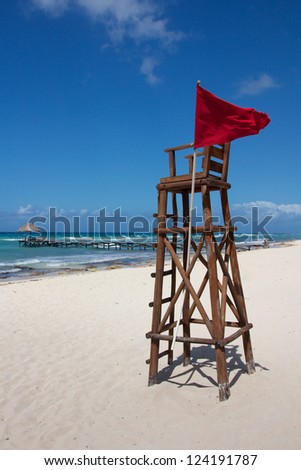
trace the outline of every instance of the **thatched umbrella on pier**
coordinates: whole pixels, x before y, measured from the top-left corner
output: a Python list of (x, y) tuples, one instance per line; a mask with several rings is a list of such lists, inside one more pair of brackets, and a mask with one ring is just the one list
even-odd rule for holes
[(17, 231), (18, 232), (33, 232), (40, 233), (41, 231), (41, 229), (33, 224), (31, 223), (26, 223), (26, 224), (20, 227)]

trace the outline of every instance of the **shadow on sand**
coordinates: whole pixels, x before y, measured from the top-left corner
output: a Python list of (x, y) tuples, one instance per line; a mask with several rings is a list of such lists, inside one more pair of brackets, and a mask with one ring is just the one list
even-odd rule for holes
[[(157, 383), (159, 384), (165, 381), (176, 385), (179, 387), (190, 386), (201, 388), (205, 388), (218, 385), (216, 378), (216, 367), (215, 348), (209, 345), (203, 345), (191, 349), (191, 360), (189, 365), (184, 367), (179, 371), (178, 366), (183, 365), (183, 355), (179, 356), (169, 365), (160, 370), (157, 377)], [(239, 346), (232, 345), (226, 348), (227, 366), (229, 377), (229, 384), (231, 388), (236, 384), (242, 374), (247, 373), (246, 366), (242, 359), (242, 355), (238, 352)], [(255, 362), (255, 366), (264, 370), (268, 369)]]

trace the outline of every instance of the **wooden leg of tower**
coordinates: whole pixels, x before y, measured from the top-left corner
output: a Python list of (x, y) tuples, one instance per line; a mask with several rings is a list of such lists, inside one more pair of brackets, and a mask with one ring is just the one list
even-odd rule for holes
[[(161, 318), (163, 284), (163, 278), (165, 255), (164, 235), (160, 234), (158, 236), (156, 264), (156, 274), (154, 292), (153, 312), (152, 323), (152, 333), (158, 333), (159, 326)], [(159, 340), (152, 338), (151, 340), (150, 357), (149, 377), (148, 386), (157, 383), (158, 364), (159, 356)], [(158, 227), (163, 228), (166, 226), (167, 191), (158, 191)]]
[[(174, 262), (172, 260), (171, 273), (171, 293), (170, 297), (173, 298), (175, 294), (176, 290), (176, 267)], [(172, 340), (171, 339), (168, 343), (168, 365), (172, 364), (173, 360)], [(174, 307), (170, 315), (170, 323), (174, 323)], [(173, 236), (173, 245), (176, 251), (176, 240), (174, 240), (177, 236)], [(169, 328), (169, 334), (172, 338), (174, 331), (172, 327), (170, 330)]]
[[(244, 327), (248, 322), (247, 314), (242, 285), (236, 249), (235, 243), (234, 236), (233, 232), (229, 232), (229, 241), (231, 245), (230, 254), (230, 258), (232, 273), (233, 282), (240, 307), (238, 310), (240, 313), (240, 321)], [(252, 347), (251, 343), (250, 332), (248, 331), (243, 334), (243, 343), (246, 361), (247, 370), (249, 374), (255, 373), (255, 368)], [(229, 227), (231, 223), (230, 211), (228, 199), (228, 194), (226, 189), (221, 189), (221, 198), (222, 208), (224, 219), (225, 225)]]
[(256, 371), (253, 354), (251, 342), (250, 332), (248, 330), (247, 332), (243, 334), (243, 340), (244, 350), (245, 354), (247, 371), (249, 375), (254, 373)]
[[(173, 260), (171, 260), (171, 276), (170, 293), (170, 297), (173, 298), (175, 294), (176, 290), (176, 266)], [(172, 193), (171, 196), (172, 204), (173, 224), (172, 224), (175, 229), (178, 225), (178, 216), (177, 197), (176, 193)], [(168, 364), (170, 365), (173, 361), (173, 356), (172, 341), (168, 341)], [(172, 244), (175, 252), (177, 252), (178, 235), (175, 231), (172, 236)], [(174, 321), (174, 307), (170, 314), (170, 323), (172, 324)], [(169, 331), (169, 335), (173, 337), (173, 327)]]
[[(221, 308), (220, 304), (218, 282), (217, 261), (215, 241), (213, 234), (210, 230), (212, 221), (212, 217), (210, 197), (210, 190), (206, 187), (202, 190), (205, 237), (209, 281), (211, 308), (212, 314), (213, 332), (215, 340), (223, 339), (224, 335), (221, 316)], [(230, 391), (226, 360), (225, 348), (217, 344), (215, 347), (217, 371), (217, 378), (219, 390), (219, 397), (220, 401), (227, 400), (230, 396)]]
[[(236, 249), (234, 241), (234, 236), (232, 232), (231, 258), (232, 276), (234, 285), (241, 308), (241, 322), (243, 326), (248, 324), (248, 321), (246, 308), (242, 286)], [(250, 332), (248, 331), (243, 334), (243, 342), (247, 371), (249, 375), (255, 372), (254, 360), (251, 341)]]
[[(185, 290), (182, 310), (183, 328), (183, 336), (190, 339), (190, 322), (189, 313), (190, 301), (189, 303), (190, 296), (188, 290)], [(187, 193), (182, 193), (183, 212), (184, 222), (184, 226), (189, 226), (189, 197)], [(183, 365), (186, 366), (190, 364), (191, 351), (191, 347), (189, 342), (183, 342)], [(187, 264), (188, 256), (190, 252), (190, 246), (188, 246), (188, 240), (187, 233), (184, 240), (183, 253), (183, 266), (185, 271), (187, 271), (189, 262)]]
[[(212, 234), (205, 234), (206, 247), (208, 262), (209, 284), (213, 327), (213, 331), (215, 339), (222, 339), (224, 335), (221, 320), (221, 310), (219, 296), (217, 270), (216, 261), (215, 244)], [(218, 385), (219, 389), (219, 397), (220, 401), (227, 400), (230, 396), (230, 391), (227, 368), (225, 348), (218, 345), (215, 346)]]
[(217, 377), (219, 392), (219, 401), (223, 401), (227, 400), (230, 396), (230, 388), (228, 378), (227, 366), (226, 361), (226, 355), (225, 348), (217, 345), (215, 348), (217, 368)]

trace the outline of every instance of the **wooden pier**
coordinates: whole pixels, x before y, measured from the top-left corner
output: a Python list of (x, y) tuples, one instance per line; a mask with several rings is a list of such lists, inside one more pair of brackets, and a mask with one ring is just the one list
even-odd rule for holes
[(78, 247), (90, 248), (105, 249), (109, 250), (111, 249), (120, 250), (124, 249), (129, 250), (140, 249), (138, 250), (156, 249), (156, 243), (150, 242), (144, 242), (114, 241), (110, 241), (80, 240), (63, 240), (47, 239), (40, 237), (35, 237), (29, 236), (19, 240), (19, 246), (26, 247), (53, 247), (64, 248), (73, 247), (80, 248)]
[[(79, 247), (105, 249), (109, 250), (111, 249), (120, 250), (124, 249), (129, 250), (139, 249), (140, 250), (145, 250), (150, 249), (155, 250), (157, 247), (157, 242), (146, 242), (110, 241), (80, 240), (59, 240), (28, 236), (18, 240), (19, 246), (26, 247), (60, 247), (58, 248), (67, 247)], [(244, 251), (259, 248), (265, 248), (269, 247), (269, 243), (265, 239), (264, 241), (242, 242), (237, 244), (236, 247), (237, 251)], [(182, 240), (177, 243), (178, 250), (183, 251), (183, 242)]]

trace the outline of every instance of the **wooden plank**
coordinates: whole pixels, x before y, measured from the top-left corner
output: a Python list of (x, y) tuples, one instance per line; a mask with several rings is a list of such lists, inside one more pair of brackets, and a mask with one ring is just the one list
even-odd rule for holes
[(174, 260), (177, 268), (189, 292), (196, 304), (196, 306), (200, 312), (202, 317), (204, 320), (210, 334), (213, 338), (213, 330), (210, 321), (206, 312), (197, 295), (197, 294), (192, 286), (190, 281), (180, 261), (176, 255), (174, 251), (170, 242), (165, 238), (164, 242), (170, 254)]
[(229, 277), (228, 278), (228, 285), (234, 300), (235, 301), (239, 316), (239, 320), (241, 321), (245, 324), (246, 323), (246, 319), (244, 311), (244, 307), (241, 301), (241, 297), (238, 294), (231, 278), (228, 270), (226, 266), (219, 250), (217, 248), (216, 253), (217, 257), (224, 275)]
[[(227, 294), (226, 298), (227, 302), (227, 303), (230, 308), (238, 320), (240, 319), (238, 312), (235, 306)], [(226, 231), (224, 236), (220, 243), (219, 242), (218, 248), (220, 251), (222, 250), (224, 245), (228, 239), (228, 235)], [(207, 270), (208, 268), (208, 264), (204, 257), (203, 257), (201, 253), (200, 252), (199, 259), (206, 268)], [(218, 286), (221, 293), (222, 290), (222, 284), (218, 280)], [(192, 239), (192, 245), (194, 249), (196, 249), (196, 245), (194, 241)], [(233, 228), (236, 229), (236, 227)]]
[[(198, 152), (196, 153), (196, 157), (204, 156), (205, 154), (205, 152), (203, 151)], [(194, 153), (192, 153), (190, 154), (185, 156), (184, 158), (189, 159), (193, 157), (194, 155)]]
[(222, 164), (210, 159), (209, 166), (209, 171), (213, 171), (222, 174), (223, 169), (223, 165)]
[[(190, 160), (189, 161), (189, 173), (192, 174), (193, 170), (193, 161), (194, 153), (187, 155), (183, 158)], [(197, 158), (201, 156), (204, 156), (204, 151), (200, 152), (197, 152), (196, 155)]]
[[(217, 267), (216, 244), (212, 236), (208, 231), (204, 233), (206, 247), (209, 279), (209, 287), (212, 316), (213, 330), (213, 337), (218, 340), (223, 339), (223, 331), (220, 319), (221, 310), (220, 309), (220, 304), (218, 282)], [(219, 345), (218, 343), (215, 343), (215, 348), (217, 371), (217, 379), (219, 386), (220, 400), (225, 400), (228, 396), (228, 376), (225, 352), (224, 347)], [(203, 189), (202, 193), (203, 203), (203, 216), (206, 229), (212, 224), (212, 215), (210, 195), (210, 191), (208, 187)]]
[[(198, 298), (200, 298), (207, 284), (209, 276), (208, 275), (208, 271), (207, 271), (199, 288), (197, 292), (197, 293)], [(189, 310), (189, 311), (188, 315), (191, 320), (191, 318), (192, 316), (196, 307), (196, 304), (197, 303), (193, 302)]]
[[(184, 298), (182, 308), (182, 313), (183, 337), (190, 337), (190, 327), (188, 313), (189, 312), (190, 296), (187, 287), (184, 293)], [(190, 260), (189, 256), (190, 252), (190, 243), (188, 246), (189, 238), (190, 237), (186, 236), (184, 237), (183, 246), (182, 263), (188, 277), (189, 278), (192, 267), (188, 273), (188, 263)], [(189, 206), (189, 196), (187, 192), (183, 192), (182, 195), (182, 202), (184, 223), (184, 227), (189, 230), (189, 221), (190, 217)], [(183, 364), (187, 366), (190, 362), (190, 343), (184, 343), (183, 354)]]
[[(245, 303), (242, 286), (236, 249), (233, 234), (229, 234), (229, 236), (233, 245), (231, 251), (230, 263), (231, 263), (233, 281), (238, 300), (241, 306), (241, 312), (239, 311), (241, 318), (242, 323), (247, 324), (248, 320), (247, 317), (247, 313)], [(253, 352), (252, 348), (251, 339), (249, 331), (246, 331), (243, 335), (243, 344), (246, 361), (247, 365), (248, 373), (251, 374), (255, 371)]]
[[(214, 339), (210, 338), (206, 338), (186, 337), (177, 336), (176, 338), (176, 342), (188, 343), (203, 344), (213, 345), (217, 343), (218, 342)], [(151, 333), (147, 333), (146, 337), (149, 338), (160, 340), (168, 341), (172, 341), (173, 340), (173, 336), (169, 335), (152, 333), (150, 332)]]
[(169, 158), (169, 165), (170, 177), (175, 177), (176, 175), (176, 167), (175, 152), (171, 150), (168, 154)]
[[(159, 359), (167, 355), (168, 355), (169, 351), (170, 350), (165, 350), (167, 351), (164, 351), (158, 354), (158, 359)], [(147, 359), (146, 361), (146, 365), (147, 363), (149, 366), (150, 362), (150, 359)]]
[(163, 151), (167, 153), (169, 153), (167, 152), (174, 151), (183, 150), (187, 148), (193, 148), (194, 143), (189, 143), (191, 144), (186, 144), (179, 146), (168, 148)]
[(223, 168), (222, 177), (222, 181), (227, 181), (228, 169), (229, 163), (229, 159), (231, 142), (227, 142), (229, 143), (225, 143), (223, 147), (224, 151), (223, 160)]
[[(242, 324), (238, 322), (226, 321), (225, 324), (226, 327), (239, 328), (240, 328), (244, 325), (240, 325)], [(193, 323), (200, 324), (204, 324), (204, 321), (201, 319), (197, 319), (191, 318), (190, 322)]]
[[(163, 276), (173, 275), (172, 274), (172, 270), (168, 270), (163, 272)], [(151, 277), (154, 278), (156, 277), (156, 273), (154, 272), (155, 273), (151, 273)]]
[[(178, 336), (176, 338), (176, 342), (189, 343), (202, 344), (217, 345), (223, 347), (228, 344), (232, 342), (249, 330), (254, 326), (250, 323), (245, 326), (241, 328), (231, 335), (227, 337), (222, 339), (206, 338), (202, 338), (190, 337), (190, 338)], [(168, 341), (172, 340), (173, 336), (162, 334), (157, 334), (150, 332), (146, 334), (146, 338), (160, 339), (158, 340)]]
[[(170, 335), (173, 336), (173, 330), (177, 325), (177, 321), (174, 321), (174, 320), (164, 325), (165, 326), (159, 329), (159, 333), (162, 333), (168, 330)], [(178, 324), (182, 325), (182, 319), (180, 319), (180, 323)]]
[[(191, 173), (187, 173), (189, 174), (181, 174), (183, 175), (165, 177), (160, 179), (160, 183), (164, 183), (162, 184), (168, 183), (187, 182), (187, 181), (191, 183), (192, 179), (192, 177)], [(202, 178), (205, 176), (204, 173), (205, 172), (197, 172), (196, 174), (196, 178)]]
[[(178, 299), (185, 286), (185, 284), (183, 279), (175, 292), (167, 309), (160, 323), (159, 328), (158, 327), (159, 333), (163, 329), (166, 322), (169, 317), (171, 317), (171, 314)], [(202, 244), (200, 244), (196, 253), (192, 259), (189, 266), (187, 270), (187, 275), (189, 276), (193, 268), (202, 248)], [(177, 266), (176, 265), (173, 260), (173, 262), (175, 267)], [(172, 321), (172, 318), (169, 319)]]
[(224, 220), (224, 222), (226, 226), (230, 226), (231, 220), (229, 204), (228, 199), (227, 190), (225, 189), (221, 189), (220, 192), (221, 199), (221, 203)]
[(205, 235), (205, 239), (207, 255), (208, 270), (209, 276), (209, 286), (211, 306), (213, 326), (214, 337), (219, 339), (223, 337), (223, 332), (221, 327), (220, 318), (220, 304), (218, 284), (217, 279), (216, 253), (216, 249), (211, 235)]
[[(169, 303), (172, 299), (171, 297), (166, 297), (168, 298), (165, 298), (161, 300), (161, 304)], [(153, 307), (154, 306), (154, 302), (150, 302), (149, 305), (149, 307)]]
[[(225, 328), (226, 309), (227, 303), (227, 296), (228, 278), (229, 277), (224, 274), (223, 275), (223, 279), (221, 289), (221, 321), (223, 332)], [(225, 256), (225, 260), (224, 261), (226, 267), (228, 271), (229, 258), (230, 254), (231, 244), (228, 242), (226, 246)]]
[(209, 148), (209, 152), (210, 156), (212, 156), (221, 160), (223, 160), (224, 155), (223, 148), (219, 148), (214, 146), (210, 146)]
[[(157, 333), (161, 317), (162, 302), (161, 304), (163, 289), (163, 277), (165, 257), (165, 252), (164, 235), (159, 235), (157, 245), (156, 270), (156, 274), (154, 292), (154, 298), (152, 322), (152, 332)], [(151, 341), (150, 356), (149, 379), (148, 384), (151, 385), (155, 384), (157, 380), (159, 347), (159, 341), (154, 339)], [(166, 191), (159, 191), (158, 196), (158, 224), (164, 227), (166, 223), (166, 216), (165, 218), (167, 203), (167, 195)]]
[(171, 301), (166, 311), (163, 316), (158, 328), (158, 331), (161, 332), (165, 325), (168, 319), (174, 311), (174, 307), (179, 297), (185, 286), (184, 281), (182, 281), (171, 300)]
[[(197, 173), (195, 184), (195, 191), (199, 193), (204, 185), (210, 187), (210, 190), (225, 189), (230, 189), (231, 185), (227, 182), (221, 181), (221, 178), (213, 175), (208, 176), (210, 177), (199, 178)], [(162, 190), (174, 191), (180, 193), (186, 190), (190, 190), (191, 186), (191, 176), (190, 179), (178, 181), (174, 182), (175, 181), (170, 180), (170, 182), (161, 182), (157, 185), (157, 189)]]
[[(176, 290), (177, 277), (176, 268), (174, 261), (172, 259), (171, 266), (171, 274), (170, 293), (170, 297), (174, 298)], [(173, 213), (177, 216), (172, 219), (173, 227), (177, 227), (178, 223), (178, 213), (177, 196), (176, 192), (171, 194), (172, 209)], [(173, 360), (173, 356), (172, 341), (170, 341), (168, 345), (169, 354), (168, 355), (168, 363), (171, 364)], [(173, 233), (172, 238), (172, 244), (175, 251), (177, 251), (178, 235), (177, 233)], [(174, 306), (170, 310), (170, 322), (174, 322)], [(172, 330), (170, 330), (168, 334), (172, 335)]]
[(203, 172), (204, 172), (205, 177), (207, 177), (209, 173), (209, 162), (210, 158), (209, 147), (205, 147), (204, 150), (204, 157), (202, 161)]
[[(178, 217), (178, 215), (174, 213), (167, 213), (166, 216), (166, 218), (170, 219), (174, 219)], [(153, 215), (153, 218), (157, 218), (158, 216), (157, 212), (156, 214), (155, 212)]]
[(231, 335), (218, 341), (218, 343), (220, 346), (224, 346), (230, 343), (236, 339), (240, 336), (249, 331), (253, 326), (250, 322), (243, 327), (241, 328)]

